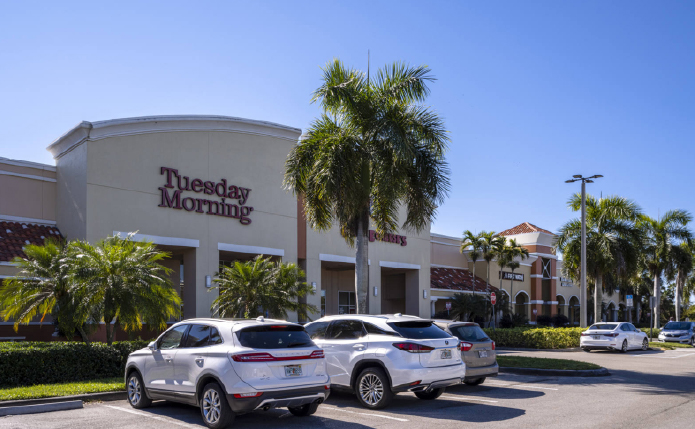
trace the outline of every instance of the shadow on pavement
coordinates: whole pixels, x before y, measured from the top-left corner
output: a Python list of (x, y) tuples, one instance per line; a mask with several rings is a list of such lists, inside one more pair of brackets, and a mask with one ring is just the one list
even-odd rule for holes
[(528, 399), (540, 397), (545, 395), (545, 392), (539, 391), (534, 391), (526, 389), (518, 389), (511, 386), (507, 386), (503, 387), (483, 384), (478, 386), (467, 386), (465, 385), (448, 387), (445, 394), (460, 395), (470, 397), (478, 397), (482, 399)]

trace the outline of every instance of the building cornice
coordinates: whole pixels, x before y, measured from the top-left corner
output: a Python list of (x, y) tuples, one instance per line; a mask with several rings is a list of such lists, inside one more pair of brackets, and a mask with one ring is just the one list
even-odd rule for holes
[(99, 140), (111, 137), (167, 132), (206, 131), (229, 132), (268, 136), (295, 142), (299, 140), (301, 133), (300, 129), (269, 122), (234, 117), (205, 115), (165, 115), (118, 119), (92, 122), (84, 121), (78, 124), (46, 148), (56, 160), (66, 153), (86, 142)]
[(33, 162), (31, 161), (17, 160), (0, 157), (0, 164), (3, 164), (16, 166), (32, 168), (51, 171), (54, 172), (56, 171), (56, 167), (51, 165)]

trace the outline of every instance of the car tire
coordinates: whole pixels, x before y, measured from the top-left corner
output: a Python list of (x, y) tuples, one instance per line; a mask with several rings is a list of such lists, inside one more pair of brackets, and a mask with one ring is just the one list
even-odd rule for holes
[(414, 392), (416, 396), (420, 399), (425, 400), (432, 400), (436, 399), (444, 393), (445, 389), (446, 388), (436, 388), (438, 389), (425, 390), (427, 391)]
[(217, 383), (213, 382), (205, 385), (201, 393), (200, 400), (200, 409), (204, 424), (211, 429), (220, 429), (227, 428), (234, 421), (235, 416), (228, 403), (224, 391)]
[(312, 402), (314, 403), (307, 404), (297, 407), (288, 407), (288, 411), (295, 416), (302, 417), (308, 416), (314, 414), (317, 410), (319, 405), (318, 402)]
[(688, 344), (691, 346), (694, 346), (695, 344), (695, 337), (691, 337), (691, 338)]
[(144, 385), (141, 375), (136, 371), (132, 371), (129, 375), (126, 384), (127, 395), (128, 401), (133, 408), (139, 409), (148, 407), (151, 405), (152, 401), (147, 395), (144, 389)]
[(591, 352), (591, 349), (587, 348), (582, 348), (582, 352), (583, 351), (588, 353)]
[(649, 346), (649, 343), (647, 338), (645, 338), (642, 343), (642, 345), (641, 349), (644, 351), (648, 350)]
[(380, 368), (372, 367), (362, 371), (355, 381), (354, 391), (361, 405), (370, 409), (381, 409), (387, 406), (392, 400), (394, 396), (390, 384), (389, 380), (384, 371)]
[(626, 353), (628, 350), (628, 344), (627, 340), (624, 340), (621, 347), (620, 352), (622, 353)]
[(471, 380), (466, 380), (463, 382), (467, 385), (472, 386), (476, 386), (482, 384), (486, 379), (486, 377), (482, 377), (480, 378), (479, 378)]

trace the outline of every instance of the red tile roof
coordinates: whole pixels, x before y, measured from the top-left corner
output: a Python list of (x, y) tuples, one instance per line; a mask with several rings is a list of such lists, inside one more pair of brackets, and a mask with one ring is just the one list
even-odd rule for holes
[[(446, 289), (456, 291), (476, 291), (481, 292), (486, 291), (486, 281), (478, 277), (473, 275), (468, 270), (452, 268), (431, 268), (431, 288), (442, 289)], [(490, 291), (496, 291), (499, 289), (491, 285), (489, 285)]]
[(11, 261), (16, 257), (23, 257), (25, 256), (22, 248), (28, 244), (43, 245), (46, 238), (52, 237), (61, 239), (62, 237), (57, 227), (53, 226), (14, 222), (0, 221), (0, 261), (5, 262)]
[(504, 236), (509, 236), (521, 234), (530, 233), (541, 232), (549, 234), (554, 235), (553, 233), (547, 230), (538, 227), (538, 226), (525, 222), (523, 223), (518, 225), (512, 228), (506, 230), (499, 233), (499, 235)]

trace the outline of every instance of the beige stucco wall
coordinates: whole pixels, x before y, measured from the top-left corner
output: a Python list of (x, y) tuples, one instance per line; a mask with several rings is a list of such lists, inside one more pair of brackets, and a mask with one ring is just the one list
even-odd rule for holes
[(55, 221), (56, 181), (56, 174), (54, 167), (35, 163), (11, 160), (0, 158), (0, 215), (37, 220)]
[(66, 153), (57, 160), (56, 222), (61, 234), (68, 239), (86, 239), (87, 217), (87, 156), (88, 146), (83, 144)]

